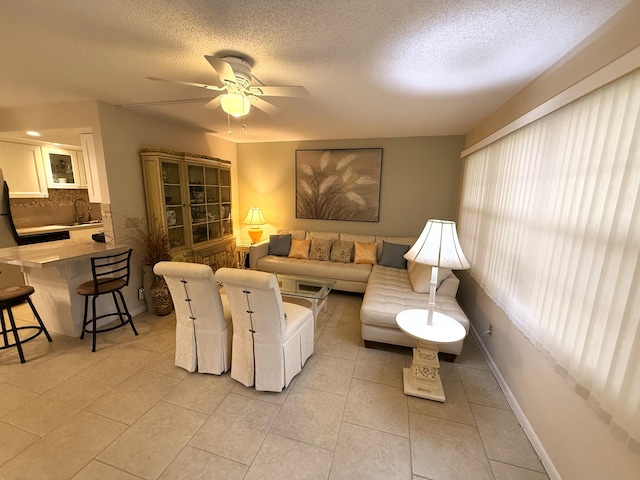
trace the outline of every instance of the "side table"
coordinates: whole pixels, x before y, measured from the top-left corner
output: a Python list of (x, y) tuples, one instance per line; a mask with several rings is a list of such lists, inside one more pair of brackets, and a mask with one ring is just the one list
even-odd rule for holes
[(466, 330), (460, 323), (453, 318), (436, 311), (424, 309), (408, 309), (397, 314), (396, 321), (401, 330), (418, 340), (417, 347), (413, 351), (413, 360), (410, 368), (403, 368), (404, 390), (405, 394), (437, 401), (444, 402), (445, 397), (439, 372), (438, 343), (454, 343), (466, 337)]
[(246, 259), (248, 254), (250, 250), (251, 242), (249, 241), (237, 240), (236, 243), (237, 269), (238, 268), (244, 269), (246, 264)]

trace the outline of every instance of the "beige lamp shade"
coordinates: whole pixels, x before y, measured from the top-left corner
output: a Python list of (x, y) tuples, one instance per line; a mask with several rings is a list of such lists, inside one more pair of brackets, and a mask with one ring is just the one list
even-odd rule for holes
[(263, 230), (257, 226), (266, 224), (266, 222), (261, 211), (260, 207), (251, 207), (243, 223), (251, 226), (248, 232), (253, 244), (257, 242), (262, 238)]
[(455, 222), (429, 219), (427, 223), (415, 244), (410, 249), (404, 256), (405, 259), (432, 266), (448, 268), (454, 270), (469, 269), (470, 265), (463, 252), (458, 239)]

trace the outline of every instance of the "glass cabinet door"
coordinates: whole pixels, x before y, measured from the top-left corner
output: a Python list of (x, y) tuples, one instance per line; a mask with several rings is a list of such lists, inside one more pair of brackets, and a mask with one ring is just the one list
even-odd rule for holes
[[(188, 182), (193, 244), (218, 239), (232, 233), (231, 222), (230, 183), (230, 171), (215, 167), (188, 165)], [(223, 182), (227, 182), (228, 186), (223, 186)]]
[(180, 169), (177, 163), (163, 161), (161, 164), (164, 193), (165, 212), (169, 244), (170, 248), (182, 247), (186, 245), (185, 218), (181, 186), (180, 181)]

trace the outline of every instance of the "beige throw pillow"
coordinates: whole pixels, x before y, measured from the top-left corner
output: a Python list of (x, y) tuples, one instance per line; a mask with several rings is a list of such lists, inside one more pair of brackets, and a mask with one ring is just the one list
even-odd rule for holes
[(374, 242), (370, 243), (366, 243), (355, 241), (354, 246), (355, 244), (354, 263), (357, 264), (376, 264), (377, 244)]
[(350, 241), (346, 241), (334, 240), (332, 244), (330, 256), (330, 260), (334, 262), (350, 263), (353, 249), (354, 243)]
[(289, 258), (308, 259), (311, 242), (310, 240), (303, 240), (291, 239), (291, 247), (288, 256)]
[(329, 260), (331, 245), (331, 240), (326, 239), (313, 238), (311, 241), (311, 247), (309, 255), (309, 259), (314, 260), (325, 261)]
[[(430, 293), (431, 270), (431, 266), (412, 261), (408, 261), (408, 272), (411, 285), (413, 290), (417, 293)], [(436, 289), (440, 286), (441, 282), (449, 276), (452, 272), (452, 270), (445, 268), (439, 268), (438, 271), (437, 284)]]

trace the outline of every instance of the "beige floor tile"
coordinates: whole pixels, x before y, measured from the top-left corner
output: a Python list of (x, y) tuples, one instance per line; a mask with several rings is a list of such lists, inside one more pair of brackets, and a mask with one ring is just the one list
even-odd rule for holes
[(130, 427), (114, 442), (98, 455), (97, 459), (108, 464), (147, 479), (156, 479), (172, 461), (206, 419), (204, 414), (166, 403), (160, 402), (145, 414), (140, 420)]
[(55, 387), (75, 375), (87, 370), (97, 363), (100, 359), (92, 356), (88, 353), (69, 352), (58, 355), (48, 361), (39, 363), (25, 363), (23, 371), (16, 371), (15, 374), (6, 379), (7, 383), (38, 393), (42, 393)]
[(346, 396), (348, 393), (355, 365), (355, 361), (338, 358), (315, 353), (307, 361), (301, 372), (297, 376), (297, 380), (296, 384), (328, 392)]
[(236, 381), (232, 391), (233, 393), (255, 399), (272, 403), (280, 406), (284, 404), (297, 380), (299, 376), (295, 376), (292, 380), (289, 385), (280, 392), (258, 391), (253, 387), (247, 387)]
[(75, 376), (43, 394), (28, 401), (20, 407), (14, 410), (3, 417), (4, 421), (41, 436), (46, 434), (68, 421), (89, 404), (109, 391), (111, 387), (91, 380)]
[(319, 338), (315, 346), (315, 353), (344, 359), (351, 360), (356, 360), (361, 339), (359, 333), (347, 333), (329, 328), (325, 328), (322, 334)]
[(281, 409), (270, 431), (275, 434), (332, 450), (335, 448), (346, 401), (346, 397), (305, 387), (298, 384), (293, 389), (286, 402)]
[(202, 450), (186, 446), (160, 477), (160, 480), (242, 480), (248, 469), (246, 465), (241, 464)]
[(237, 382), (230, 377), (229, 373), (218, 376), (209, 374), (189, 373), (190, 374), (166, 395), (163, 400), (167, 402), (204, 413), (209, 414), (213, 412), (227, 395), (234, 387)]
[(166, 352), (158, 357), (152, 362), (145, 367), (145, 370), (180, 379), (186, 378), (191, 373), (182, 368), (175, 365), (175, 348), (171, 348), (169, 352)]
[(509, 405), (499, 385), (492, 372), (473, 368), (462, 367), (458, 366), (457, 368), (469, 402), (472, 403), (506, 409), (510, 409)]
[[(453, 363), (445, 361), (440, 360), (439, 362), (440, 364), (439, 371), (441, 378), (445, 378), (460, 381), (460, 376), (457, 369), (457, 362)], [(410, 366), (412, 358), (413, 357), (409, 357), (409, 362), (407, 366)]]
[(88, 410), (103, 416), (131, 425), (179, 383), (179, 379), (169, 377), (144, 370), (140, 370), (87, 407)]
[(548, 474), (525, 469), (519, 467), (490, 460), (490, 464), (494, 474), (495, 480), (549, 480)]
[(443, 390), (444, 390), (446, 399), (444, 403), (420, 398), (411, 396), (408, 396), (408, 402), (409, 411), (471, 425), (475, 425), (471, 409), (462, 385), (459, 381), (442, 378)]
[(412, 468), (413, 474), (432, 480), (466, 479), (481, 480), (494, 480), (477, 428), (471, 426), (410, 412)]
[(41, 439), (41, 437), (8, 424), (4, 422), (0, 422), (0, 466), (24, 450), (30, 445)]
[(393, 387), (357, 379), (353, 379), (348, 397), (344, 415), (344, 421), (405, 437), (409, 437), (408, 418), (408, 404), (407, 397), (401, 387)]
[(8, 413), (24, 404), (37, 396), (37, 394), (28, 390), (5, 383), (0, 383), (0, 397), (2, 400), (0, 403), (0, 418)]
[(336, 448), (329, 478), (331, 480), (411, 480), (411, 473), (410, 442), (408, 438), (398, 436), (347, 423), (343, 423)]
[(405, 356), (401, 354), (369, 348), (359, 348), (353, 377), (378, 383), (399, 387), (403, 386), (403, 368), (405, 364)]
[(493, 460), (541, 472), (545, 471), (542, 464), (517, 420), (514, 414), (510, 411), (479, 405), (472, 405), (471, 408), (488, 457)]
[(131, 345), (139, 349), (146, 350), (158, 353), (163, 353), (169, 350), (175, 350), (175, 332), (163, 331), (158, 333), (152, 333), (145, 335), (140, 335), (136, 337), (131, 341)]
[(247, 465), (252, 462), (280, 409), (277, 405), (231, 393), (222, 403), (189, 442), (189, 445)]
[(480, 350), (476, 345), (471, 336), (469, 336), (465, 341), (461, 352), (456, 359), (456, 364), (460, 366), (485, 370), (489, 370), (489, 367)]
[(94, 460), (92, 461), (76, 475), (71, 480), (139, 480), (140, 477), (135, 476), (122, 470), (116, 468)]
[(126, 426), (122, 424), (88, 412), (82, 411), (60, 427), (42, 439), (33, 444), (0, 468), (0, 478), (14, 480), (66, 480), (72, 477), (86, 465), (102, 450), (113, 441), (125, 430)]
[(128, 347), (117, 350), (112, 355), (80, 373), (81, 376), (94, 379), (103, 383), (114, 386), (119, 384), (135, 373), (154, 361), (159, 356), (157, 353)]
[(285, 479), (308, 480), (324, 480), (328, 478), (333, 452), (314, 446), (272, 434), (269, 434), (261, 447), (244, 480), (281, 480)]

